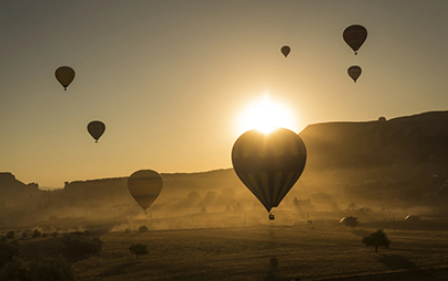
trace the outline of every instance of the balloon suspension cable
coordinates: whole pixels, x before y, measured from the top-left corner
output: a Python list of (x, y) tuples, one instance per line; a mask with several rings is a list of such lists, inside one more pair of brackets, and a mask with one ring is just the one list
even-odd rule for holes
[(95, 143), (98, 143), (98, 140), (95, 140)]
[(64, 87), (65, 92), (67, 89), (67, 87)]

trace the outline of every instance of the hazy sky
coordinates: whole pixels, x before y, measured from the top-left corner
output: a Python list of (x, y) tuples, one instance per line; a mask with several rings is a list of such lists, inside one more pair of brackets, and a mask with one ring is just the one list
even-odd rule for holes
[[(11, 172), (26, 183), (36, 182), (43, 186), (62, 187), (64, 181), (82, 180), (107, 177), (127, 176), (140, 169), (152, 169), (162, 173), (203, 171), (231, 167), (231, 150), (234, 142), (242, 132), (238, 129), (239, 117), (245, 109), (268, 93), (271, 99), (286, 106), (294, 115), (295, 131), (299, 132), (309, 124), (332, 121), (361, 121), (374, 120), (381, 116), (389, 118), (435, 110), (445, 110), (448, 106), (448, 2), (437, 0), (360, 0), (352, 1), (334, 0), (280, 1), (268, 0), (246, 1), (239, 0), (213, 1), (208, 0), (112, 1), (77, 0), (31, 1), (2, 1), (0, 5), (0, 172)], [(351, 24), (362, 24), (369, 32), (367, 40), (356, 57), (342, 39), (342, 31)], [(72, 66), (78, 75), (65, 93), (53, 73), (61, 65)], [(97, 145), (86, 131), (87, 124), (94, 119), (106, 123), (106, 131)], [(347, 75), (347, 67), (360, 64), (364, 72), (355, 85)], [(282, 45), (289, 45), (292, 51), (286, 60), (280, 52)]]

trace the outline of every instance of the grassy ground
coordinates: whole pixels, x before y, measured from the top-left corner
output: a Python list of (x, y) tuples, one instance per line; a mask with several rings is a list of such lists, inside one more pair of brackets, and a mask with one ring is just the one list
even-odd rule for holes
[[(373, 248), (365, 247), (361, 242), (362, 237), (376, 230), (376, 225), (368, 225), (352, 230), (335, 222), (313, 221), (313, 228), (303, 224), (292, 226), (269, 225), (254, 227), (214, 228), (150, 231), (143, 233), (108, 232), (101, 235), (104, 245), (102, 253), (95, 256), (74, 256), (62, 250), (61, 238), (40, 238), (23, 241), (25, 252), (29, 258), (41, 253), (54, 256), (62, 255), (72, 264), (80, 281), (96, 280), (100, 281), (177, 280), (293, 280), (299, 278), (303, 280), (447, 280), (442, 278), (448, 274), (448, 228), (447, 222), (431, 221), (407, 227), (403, 226), (395, 233), (393, 229), (384, 229), (392, 242), (390, 249), (381, 249), (376, 254)], [(138, 258), (131, 255), (127, 249), (132, 243), (141, 243), (148, 244), (149, 254)]]

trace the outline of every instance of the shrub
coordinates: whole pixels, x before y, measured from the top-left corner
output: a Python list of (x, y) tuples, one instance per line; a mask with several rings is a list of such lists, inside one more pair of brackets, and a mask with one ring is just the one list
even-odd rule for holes
[(6, 239), (0, 239), (0, 268), (7, 263), (13, 260), (13, 258), (22, 256), (22, 253), (20, 245), (15, 241), (10, 242), (8, 243)]
[(139, 232), (147, 232), (148, 231), (148, 227), (144, 225), (140, 227), (139, 228)]
[(9, 231), (8, 233), (7, 231), (6, 238), (9, 239), (14, 239), (15, 235), (15, 232), (13, 231)]
[(59, 236), (59, 232), (55, 231), (52, 233), (52, 236), (56, 238), (57, 237)]
[(32, 275), (33, 276), (32, 281), (46, 281), (50, 280), (59, 281), (74, 281), (76, 280), (74, 272), (70, 265), (61, 257), (53, 258), (42, 256), (35, 261), (31, 263), (31, 267)]
[(375, 252), (377, 252), (379, 246), (387, 248), (389, 248), (390, 242), (391, 242), (381, 228), (375, 232), (371, 233), (369, 236), (365, 236), (362, 241), (366, 246), (374, 246), (375, 248)]
[[(9, 262), (2, 268), (0, 270), (0, 281), (74, 281), (76, 280), (74, 272), (71, 267), (62, 257), (56, 258), (51, 258), (40, 255), (38, 259), (27, 264), (24, 260), (16, 258)], [(30, 264), (30, 267), (25, 265)]]
[(42, 236), (43, 238), (47, 238), (48, 234), (47, 233), (43, 233)]
[(7, 263), (2, 267), (0, 267), (0, 281), (9, 281), (13, 280), (22, 281), (27, 281), (32, 279), (28, 277), (31, 275), (28, 269), (24, 266), (24, 261), (16, 257), (14, 257), (11, 261)]
[(148, 254), (147, 245), (148, 244), (132, 244), (128, 249), (132, 254), (136, 255), (136, 259), (137, 258), (141, 255), (143, 255)]
[(83, 254), (96, 254), (102, 250), (103, 241), (98, 238), (94, 238), (90, 239), (84, 235), (79, 236), (76, 234), (69, 234), (64, 236), (63, 243), (67, 250), (74, 253)]
[(40, 237), (42, 233), (37, 229), (35, 229), (32, 234), (32, 238), (36, 238)]

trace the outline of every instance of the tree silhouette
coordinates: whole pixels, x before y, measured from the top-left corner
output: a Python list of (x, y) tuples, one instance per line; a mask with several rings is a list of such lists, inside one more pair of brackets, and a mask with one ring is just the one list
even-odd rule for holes
[(347, 226), (352, 228), (352, 229), (359, 225), (359, 223), (357, 219), (357, 217), (349, 216), (350, 217), (346, 217), (341, 220), (341, 222), (342, 222)]
[(15, 235), (15, 232), (13, 231), (9, 231), (8, 233), (7, 231), (6, 238), (9, 239), (14, 239)]
[(136, 259), (137, 258), (141, 255), (143, 255), (148, 254), (147, 245), (148, 244), (132, 244), (128, 249), (132, 254), (136, 255)]
[(381, 246), (387, 248), (389, 248), (390, 242), (391, 242), (381, 228), (375, 232), (371, 233), (369, 236), (365, 236), (362, 241), (366, 246), (373, 246), (375, 247), (375, 251), (377, 254), (378, 250), (378, 247)]
[(35, 229), (32, 234), (32, 238), (36, 238), (40, 237), (42, 233), (37, 229)]
[(139, 232), (147, 232), (148, 231), (148, 227), (146, 225), (142, 225), (144, 226), (139, 227)]

